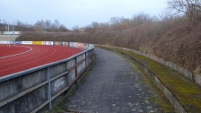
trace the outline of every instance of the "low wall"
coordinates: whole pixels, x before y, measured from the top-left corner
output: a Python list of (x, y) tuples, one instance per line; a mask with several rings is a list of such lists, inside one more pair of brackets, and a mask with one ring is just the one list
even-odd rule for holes
[(146, 57), (155, 61), (163, 65), (165, 65), (165, 66), (170, 68), (176, 71), (182, 75), (183, 75), (187, 78), (200, 86), (201, 86), (201, 75), (199, 74), (195, 74), (189, 70), (178, 65), (169, 61), (165, 61), (165, 60), (156, 56), (148, 54), (135, 50), (126, 48), (116, 47), (112, 46), (112, 47), (121, 49), (133, 52), (133, 53)]
[(163, 93), (174, 107), (179, 113), (186, 113), (185, 109), (184, 109), (180, 103), (176, 98), (171, 92), (167, 87), (166, 89), (166, 87), (156, 76), (156, 75), (145, 66), (140, 62), (134, 58), (129, 56), (135, 63), (136, 64), (141, 68), (144, 72), (145, 73), (153, 80), (156, 85)]
[(142, 63), (131, 56), (128, 55), (123, 53), (124, 52), (119, 52), (122, 54), (126, 56), (132, 60), (137, 66), (141, 68), (143, 72), (147, 74), (153, 81), (156, 85), (163, 93), (170, 102), (179, 113), (186, 113), (186, 111), (185, 110), (177, 99), (171, 92), (167, 87), (166, 89), (166, 86), (159, 80), (155, 74), (151, 71)]
[[(32, 113), (38, 112), (42, 109), (46, 109), (47, 108), (51, 109), (54, 102), (58, 97), (69, 89), (71, 85), (73, 85), (87, 68), (91, 65), (94, 60), (94, 49), (93, 45), (89, 44), (73, 42), (59, 42), (59, 45), (63, 45), (71, 47), (77, 47), (85, 49), (84, 51), (78, 54), (66, 59), (56, 62), (26, 70), (25, 71), (16, 73), (2, 77), (0, 77), (0, 113), (23, 113), (34, 112)], [(21, 41), (20, 44), (24, 43), (29, 44), (34, 41)], [(56, 45), (57, 44), (51, 41), (47, 41), (52, 45)], [(19, 40), (18, 42), (13, 41), (12, 43), (19, 44)], [(38, 42), (39, 46), (41, 44), (39, 40)], [(5, 43), (4, 41), (0, 43)], [(45, 43), (43, 44), (49, 44)], [(43, 42), (48, 42), (44, 41)]]
[[(186, 111), (185, 110), (177, 99), (171, 92), (157, 77), (154, 73), (147, 68), (144, 64), (132, 57), (128, 55), (121, 52), (120, 53), (125, 55), (134, 61), (134, 63), (138, 65), (154, 82), (157, 86), (163, 93), (168, 99), (175, 108), (179, 113), (186, 113)], [(186, 69), (182, 68), (179, 66), (171, 62), (163, 60), (162, 58), (159, 58), (155, 56), (146, 54), (139, 51), (134, 50), (125, 48), (117, 47), (111, 47), (121, 49), (128, 51), (130, 51), (136, 54), (146, 57), (155, 61), (166, 66), (175, 70), (183, 75), (187, 78), (193, 81), (199, 85), (201, 86), (201, 76), (199, 75), (194, 75), (193, 73)], [(106, 46), (96, 45), (104, 48), (105, 47), (109, 47), (111, 46)]]

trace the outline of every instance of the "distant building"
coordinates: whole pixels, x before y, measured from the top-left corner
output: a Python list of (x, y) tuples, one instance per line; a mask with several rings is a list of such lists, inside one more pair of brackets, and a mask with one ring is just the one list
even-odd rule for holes
[(20, 31), (5, 31), (4, 30), (3, 35), (20, 35)]
[(81, 27), (77, 29), (79, 30), (77, 31), (81, 32), (85, 32), (85, 29), (82, 27)]

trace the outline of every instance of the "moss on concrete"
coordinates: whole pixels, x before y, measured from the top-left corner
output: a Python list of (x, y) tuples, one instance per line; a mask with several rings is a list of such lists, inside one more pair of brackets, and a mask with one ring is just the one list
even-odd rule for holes
[(132, 57), (144, 64), (147, 68), (155, 74), (158, 78), (173, 94), (184, 108), (187, 112), (192, 113), (197, 113), (201, 112), (201, 89), (200, 87), (184, 77), (184, 76), (172, 70), (167, 67), (160, 64), (152, 60), (142, 56), (135, 54), (132, 52), (120, 49), (110, 47), (109, 49), (117, 51), (123, 53)]
[(142, 76), (143, 74), (142, 78), (143, 76), (143, 80), (142, 82), (143, 84), (148, 86), (149, 90), (149, 93), (153, 96), (150, 98), (150, 102), (151, 101), (161, 106), (164, 112), (167, 113), (174, 113), (175, 111), (175, 110), (171, 105), (167, 98), (166, 98), (164, 94), (160, 94), (162, 93), (157, 87), (151, 79), (152, 78), (150, 78), (147, 76), (146, 75), (141, 68), (137, 67), (133, 62), (132, 64), (132, 61), (128, 59), (131, 63), (132, 67), (139, 71)]

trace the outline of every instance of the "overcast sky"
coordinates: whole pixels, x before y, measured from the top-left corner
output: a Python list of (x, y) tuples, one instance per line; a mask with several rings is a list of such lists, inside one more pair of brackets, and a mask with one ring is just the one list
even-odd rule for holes
[(152, 16), (158, 16), (166, 6), (166, 4), (165, 0), (0, 0), (0, 15), (1, 23), (4, 19), (5, 20), (10, 23), (14, 23), (18, 20), (29, 24), (33, 24), (38, 20), (48, 20), (52, 21), (57, 20), (68, 28), (70, 29), (75, 26), (83, 27), (92, 23), (93, 22), (108, 22), (111, 18), (112, 17), (120, 17), (131, 18), (132, 16), (142, 12), (145, 13), (149, 14)]

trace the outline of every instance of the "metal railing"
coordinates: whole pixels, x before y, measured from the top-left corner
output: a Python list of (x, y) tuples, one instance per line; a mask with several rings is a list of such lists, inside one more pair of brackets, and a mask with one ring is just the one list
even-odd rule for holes
[(58, 97), (69, 89), (78, 79), (87, 68), (91, 65), (94, 60), (94, 49), (95, 48), (91, 47), (89, 49), (85, 50), (82, 52), (67, 59), (55, 62), (45, 65), (34, 68), (20, 72), (16, 73), (3, 77), (0, 78), (0, 113), (18, 113), (37, 112), (43, 109), (52, 108), (52, 105)]

